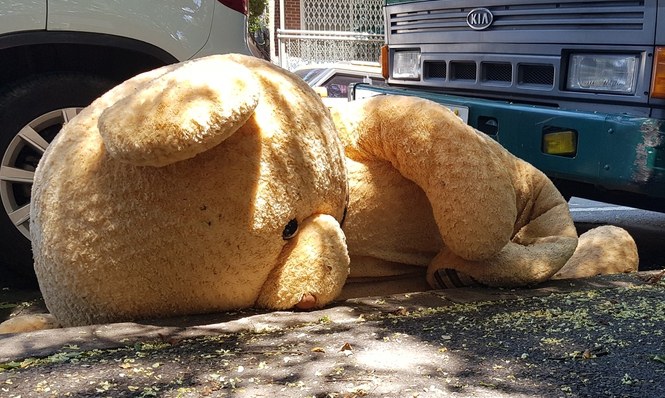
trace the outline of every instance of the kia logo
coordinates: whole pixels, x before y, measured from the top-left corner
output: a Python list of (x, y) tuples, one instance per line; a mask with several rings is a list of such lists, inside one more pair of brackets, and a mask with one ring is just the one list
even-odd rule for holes
[(485, 29), (491, 25), (493, 21), (493, 15), (488, 9), (484, 8), (477, 8), (471, 10), (467, 15), (466, 19), (468, 26), (475, 30), (481, 30)]

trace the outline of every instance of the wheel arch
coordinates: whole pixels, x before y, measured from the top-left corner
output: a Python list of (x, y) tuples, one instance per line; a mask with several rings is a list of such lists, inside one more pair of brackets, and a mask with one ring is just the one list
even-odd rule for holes
[[(36, 282), (32, 265), (30, 242), (16, 226), (9, 213), (18, 210), (14, 215), (22, 220), (25, 197), (29, 197), (28, 184), (25, 180), (31, 169), (13, 163), (5, 165), (5, 156), (22, 123), (27, 123), (31, 117), (23, 120), (17, 116), (16, 110), (31, 109), (33, 103), (25, 101), (11, 109), (6, 104), (22, 99), (31, 83), (49, 94), (44, 97), (51, 97), (74, 93), (80, 93), (80, 90), (69, 90), (73, 85), (96, 82), (100, 87), (89, 89), (87, 95), (93, 99), (109, 88), (141, 72), (179, 61), (174, 56), (159, 48), (141, 41), (110, 35), (74, 32), (56, 32), (34, 31), (0, 36), (0, 106), (0, 126), (7, 127), (6, 120), (20, 124), (2, 130), (0, 137), (0, 158), (3, 164), (5, 186), (0, 185), (12, 199), (5, 197), (0, 205), (0, 271), (5, 282), (13, 286), (34, 286)], [(54, 76), (69, 76), (76, 79), (54, 89), (39, 80)], [(33, 154), (27, 152), (21, 152), (26, 163)], [(57, 106), (52, 109), (43, 109), (39, 112), (55, 110)], [(74, 106), (85, 106), (83, 102)], [(73, 102), (70, 98), (63, 101)], [(14, 167), (19, 174), (14, 174)], [(9, 210), (4, 206), (10, 204)]]
[(173, 55), (158, 47), (138, 40), (113, 35), (81, 32), (57, 32), (35, 31), (17, 33), (0, 37), (0, 87), (4, 86), (30, 75), (62, 71), (78, 72), (105, 77), (120, 82), (139, 73), (178, 61)]

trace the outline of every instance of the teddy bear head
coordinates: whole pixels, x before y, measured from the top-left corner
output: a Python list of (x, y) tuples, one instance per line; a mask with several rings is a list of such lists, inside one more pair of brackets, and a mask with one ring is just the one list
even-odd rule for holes
[(348, 196), (343, 151), (328, 112), (318, 97), (301, 79), (263, 60), (240, 55), (218, 55), (163, 67), (137, 76), (108, 91), (68, 123), (47, 150), (36, 172), (31, 213), (31, 230), (36, 273), (48, 308), (64, 325), (71, 325), (208, 312), (255, 306), (277, 309), (294, 307), (307, 295), (310, 305), (320, 306), (335, 298), (348, 274), (348, 254), (340, 227)]

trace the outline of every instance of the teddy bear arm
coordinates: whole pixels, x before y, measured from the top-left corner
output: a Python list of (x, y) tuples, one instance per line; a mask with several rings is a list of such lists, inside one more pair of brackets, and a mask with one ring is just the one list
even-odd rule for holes
[(563, 266), (573, 253), (577, 244), (577, 238), (563, 236), (545, 240), (528, 246), (510, 242), (493, 258), (481, 261), (471, 261), (463, 259), (445, 247), (433, 260), (427, 270), (427, 280), (433, 288), (441, 288), (447, 286), (440, 286), (436, 278), (436, 273), (444, 270), (451, 269), (471, 278), (475, 282), (483, 285), (497, 287), (513, 287), (534, 285), (549, 279)]
[(330, 215), (316, 215), (303, 221), (300, 226), (297, 234), (285, 247), (276, 266), (272, 270), (263, 286), (256, 303), (257, 307), (279, 310), (294, 308), (300, 304), (304, 308), (322, 307), (336, 298), (340, 293), (349, 273), (349, 259), (345, 239), (339, 223)]
[[(490, 258), (479, 261), (469, 261), (462, 258), (451, 249), (447, 247), (433, 260), (428, 269), (428, 280), (436, 287), (435, 272), (440, 269), (454, 269), (472, 278), (480, 284), (504, 287), (537, 284), (548, 279), (563, 267), (577, 247), (577, 233), (567, 205), (563, 198), (559, 201), (551, 199), (550, 191), (540, 191), (545, 196), (543, 201), (536, 195), (536, 204), (527, 208), (537, 210), (534, 214), (530, 214), (528, 218), (532, 217), (498, 253)], [(544, 201), (548, 202), (547, 206), (541, 206)]]
[(516, 213), (514, 203), (514, 195), (508, 184), (497, 184), (498, 178), (489, 183), (495, 186), (488, 186), (482, 181), (472, 184), (465, 184), (464, 189), (442, 188), (432, 184), (425, 188), (432, 207), (435, 220), (445, 246), (463, 258), (474, 261), (490, 258), (502, 249), (511, 239)]
[(386, 161), (405, 178), (413, 182), (424, 191), (430, 203), (442, 239), (455, 253), (469, 260), (480, 260), (491, 257), (500, 250), (511, 238), (516, 217), (515, 194), (505, 156), (501, 156), (499, 145), (472, 129), (445, 107), (431, 101), (405, 96), (377, 96), (346, 108), (336, 108), (334, 115), (335, 121), (344, 139), (347, 156), (365, 162), (380, 160)]
[(529, 245), (548, 240), (555, 239), (558, 237), (566, 237), (577, 238), (577, 234), (575, 226), (566, 203), (560, 203), (531, 220), (518, 231), (512, 239), (512, 242), (523, 245)]

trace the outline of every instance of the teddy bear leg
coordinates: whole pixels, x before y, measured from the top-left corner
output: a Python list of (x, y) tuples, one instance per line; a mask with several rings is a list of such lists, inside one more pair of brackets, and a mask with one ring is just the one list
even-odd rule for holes
[(568, 279), (589, 277), (599, 275), (635, 272), (638, 268), (639, 258), (636, 243), (627, 231), (619, 227), (606, 225), (589, 230), (580, 236), (578, 246), (575, 252), (562, 269), (555, 274), (551, 279)]
[(54, 316), (50, 314), (30, 314), (28, 315), (20, 315), (9, 319), (1, 323), (0, 324), (0, 334), (17, 333), (27, 332), (40, 330), (53, 329), (61, 327), (60, 323), (56, 320)]
[(289, 309), (293, 308), (306, 309), (319, 308), (334, 300), (340, 293), (349, 273), (349, 258), (345, 238), (338, 222), (333, 216), (318, 214), (303, 221), (296, 236), (285, 246), (277, 266), (272, 270), (263, 286), (256, 304), (259, 307), (271, 309)]

